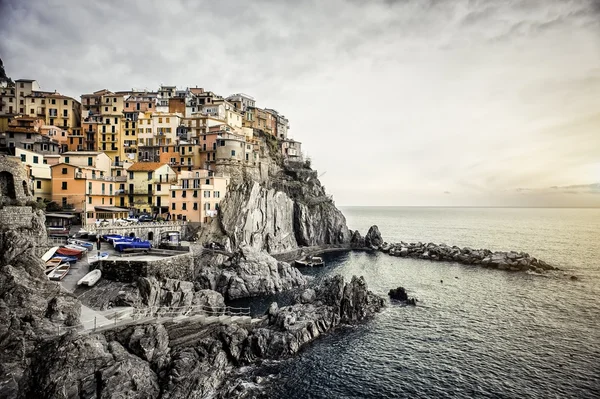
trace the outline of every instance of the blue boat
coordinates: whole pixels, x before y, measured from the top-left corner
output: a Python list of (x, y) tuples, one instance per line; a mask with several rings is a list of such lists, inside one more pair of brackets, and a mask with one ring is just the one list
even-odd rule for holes
[(78, 258), (71, 256), (56, 254), (55, 253), (54, 258), (61, 258), (63, 261), (63, 263), (69, 262), (70, 263), (74, 263), (78, 261)]
[(108, 234), (102, 236), (102, 239), (108, 242), (114, 243), (113, 242), (116, 240), (122, 240), (127, 237), (125, 237), (121, 235), (115, 234)]
[(93, 248), (94, 244), (90, 242), (85, 241), (76, 239), (69, 239), (66, 241), (70, 244), (72, 244), (80, 246), (88, 249), (88, 250)]
[(138, 238), (133, 241), (121, 241), (115, 242), (114, 247), (116, 251), (122, 252), (126, 249), (133, 248), (145, 249), (149, 249), (153, 246), (152, 245), (149, 241), (143, 241)]

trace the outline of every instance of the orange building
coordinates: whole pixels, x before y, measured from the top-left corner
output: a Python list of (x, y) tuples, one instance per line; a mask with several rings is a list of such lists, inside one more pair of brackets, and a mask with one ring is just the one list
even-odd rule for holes
[(52, 199), (64, 208), (77, 210), (86, 216), (82, 217), (83, 223), (92, 223), (99, 219), (115, 219), (128, 216), (128, 210), (120, 207), (125, 207), (125, 189), (126, 177), (117, 178), (108, 176), (104, 171), (98, 169), (78, 166), (66, 163), (59, 163), (51, 166), (52, 186)]

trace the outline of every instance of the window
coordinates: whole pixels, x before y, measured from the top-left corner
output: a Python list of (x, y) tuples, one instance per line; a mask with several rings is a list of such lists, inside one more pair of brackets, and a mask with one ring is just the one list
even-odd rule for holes
[(66, 168), (62, 168), (62, 174), (67, 174), (68, 173), (68, 169)]
[(69, 157), (65, 157), (65, 163), (69, 163)]
[(25, 154), (21, 154), (20, 157), (22, 162), (26, 162), (26, 156)]
[(158, 119), (158, 123), (162, 123), (162, 117), (159, 117)]
[(36, 181), (36, 187), (37, 189), (41, 189), (41, 181)]
[(88, 204), (92, 204), (92, 197), (88, 197)]
[(170, 123), (170, 118), (168, 117), (166, 117), (165, 120), (166, 123)]
[(62, 201), (61, 202), (63, 207), (66, 207), (67, 205), (67, 199), (66, 197), (62, 197)]
[(30, 109), (30, 113), (33, 114), (34, 114), (35, 110), (34, 109)]
[(171, 197), (174, 198), (175, 198), (176, 194), (176, 192), (174, 191), (171, 192)]
[(148, 180), (151, 180), (153, 175), (153, 172), (148, 172)]
[(56, 104), (56, 100), (54, 99), (52, 99), (51, 102), (51, 104), (54, 104), (52, 105)]
[(92, 166), (93, 164), (93, 159), (92, 157), (88, 157), (87, 161), (88, 165), (88, 166)]
[(62, 190), (67, 190), (67, 182), (65, 181), (66, 182), (62, 182)]
[(63, 117), (66, 118), (68, 117), (68, 110), (64, 109), (66, 110), (63, 110)]
[(236, 152), (235, 154), (235, 150), (231, 150), (231, 156), (235, 156)]
[(203, 196), (205, 198), (210, 198), (210, 191), (204, 191)]
[(39, 163), (39, 157), (37, 156), (33, 156), (33, 163), (35, 164)]
[(186, 210), (186, 203), (183, 203), (182, 206), (182, 210)]
[(176, 210), (176, 205), (174, 202), (172, 205), (171, 203), (171, 208), (172, 210)]
[(129, 179), (134, 179), (134, 172), (129, 172)]
[(157, 184), (156, 187), (156, 191), (161, 191), (161, 184)]
[(105, 112), (108, 112), (108, 107), (105, 107)]
[[(118, 119), (116, 116), (114, 119), (114, 123), (117, 124), (118, 124)], [(113, 110), (116, 111), (116, 108)]]
[(205, 184), (209, 185), (210, 183), (210, 179), (206, 179), (205, 182)]
[(213, 194), (213, 197), (216, 198), (220, 198), (220, 193), (219, 191), (215, 191)]
[(63, 102), (64, 105), (68, 105), (68, 100), (65, 99)]

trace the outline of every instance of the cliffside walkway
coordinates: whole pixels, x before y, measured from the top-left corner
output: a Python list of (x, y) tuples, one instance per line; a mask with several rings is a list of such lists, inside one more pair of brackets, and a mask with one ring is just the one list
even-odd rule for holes
[(82, 333), (90, 333), (104, 331), (123, 326), (153, 323), (180, 323), (184, 321), (197, 322), (204, 325), (215, 324), (255, 324), (263, 319), (252, 318), (250, 314), (250, 308), (242, 307), (215, 307), (204, 305), (192, 305), (177, 307), (147, 307), (141, 308), (125, 307), (106, 312), (99, 312), (82, 305), (80, 320), (80, 325), (71, 327), (57, 326), (57, 335), (61, 335), (71, 331)]

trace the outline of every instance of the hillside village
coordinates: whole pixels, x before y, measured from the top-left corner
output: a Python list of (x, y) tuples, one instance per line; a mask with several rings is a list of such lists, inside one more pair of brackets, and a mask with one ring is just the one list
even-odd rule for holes
[(114, 91), (103, 89), (81, 96), (80, 101), (53, 91), (43, 91), (36, 80), (24, 79), (11, 80), (5, 77), (0, 82), (0, 151), (20, 160), (29, 178), (30, 190), (40, 207), (80, 218), (83, 225), (106, 221), (110, 222), (143, 215), (148, 220), (177, 220), (204, 224), (217, 215), (220, 201), (227, 192), (231, 177), (228, 172), (237, 166), (259, 166), (266, 145), (275, 145), (284, 160), (295, 162), (302, 161), (301, 143), (288, 137), (289, 120), (275, 109), (257, 107), (254, 97), (240, 93), (224, 97), (199, 87), (178, 88), (162, 85), (155, 91), (138, 90)]

